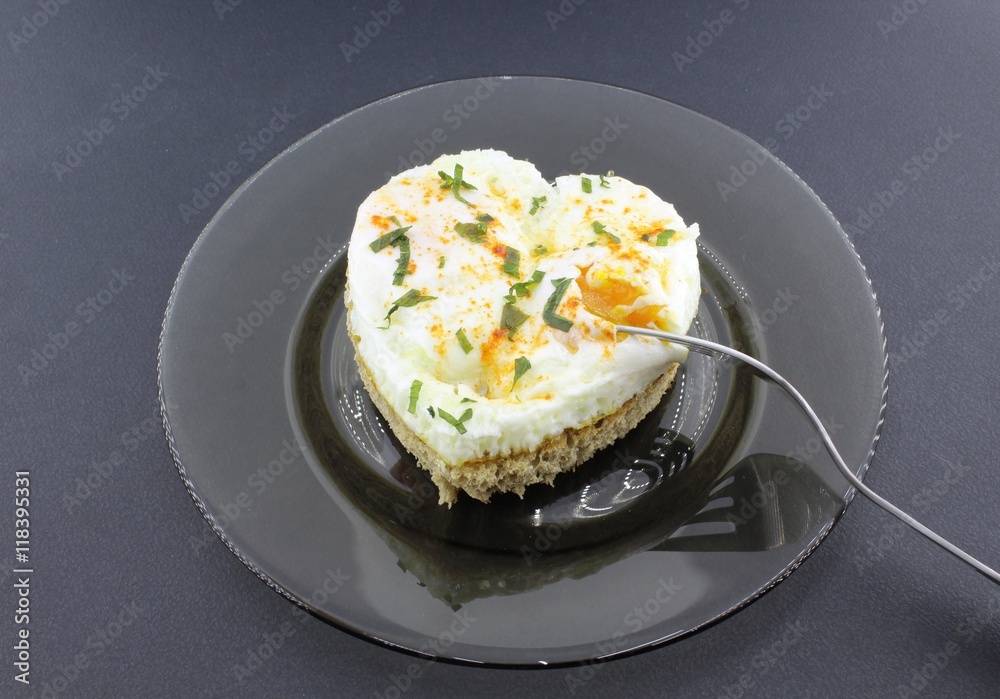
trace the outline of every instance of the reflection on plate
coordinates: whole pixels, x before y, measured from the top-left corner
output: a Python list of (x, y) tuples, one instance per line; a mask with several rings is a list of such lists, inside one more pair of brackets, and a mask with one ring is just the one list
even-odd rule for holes
[[(451, 543), (487, 551), (526, 552), (540, 542), (546, 553), (606, 543), (645, 527), (679, 519), (728, 464), (749, 421), (755, 387), (749, 370), (733, 371), (713, 359), (691, 352), (667, 398), (633, 431), (573, 473), (559, 476), (553, 486), (543, 485), (528, 488), (523, 499), (512, 494), (496, 495), (488, 505), (464, 496), (450, 509), (437, 503), (437, 487), (395, 439), (372, 404), (358, 376), (353, 347), (347, 335), (342, 297), (346, 258), (335, 259), (302, 319), (303, 332), (296, 347), (294, 389), (300, 424), (323, 469), (318, 478), (331, 481), (371, 518)], [(737, 309), (742, 304), (726, 273), (708, 255), (702, 255), (703, 280), (713, 291), (706, 295), (692, 332), (752, 351), (748, 325), (728, 322), (722, 308)], [(733, 311), (729, 320), (744, 317)]]
[[(455, 609), (477, 598), (523, 593), (565, 578), (580, 579), (640, 551), (762, 551), (806, 542), (831, 522), (845, 503), (831, 492), (803, 461), (771, 454), (751, 454), (724, 472), (747, 425), (754, 394), (754, 379), (745, 366), (732, 370), (705, 356), (692, 354), (668, 396), (633, 431), (574, 472), (558, 478), (553, 486), (530, 487), (523, 498), (497, 495), (488, 505), (464, 496), (452, 509), (438, 504), (436, 487), (393, 436), (364, 390), (346, 331), (342, 298), (346, 259), (337, 257), (305, 313), (294, 362), (296, 399), (302, 426), (322, 470), (316, 475), (342, 492), (429, 594)], [(719, 303), (735, 308), (740, 302), (706, 256), (700, 262), (712, 289), (712, 312), (703, 307), (693, 331), (718, 340), (712, 320), (721, 318)], [(729, 342), (746, 350), (746, 335), (737, 327)]]
[[(250, 568), (280, 592), (348, 631), (402, 650), (456, 661), (519, 666), (577, 663), (647, 648), (698, 629), (749, 602), (793, 570), (829, 531), (852, 494), (792, 404), (744, 368), (692, 353), (662, 403), (630, 434), (554, 484), (531, 486), (522, 500), (508, 493), (485, 505), (463, 496), (451, 510), (437, 504), (436, 489), (388, 430), (361, 386), (343, 319), (344, 254), (356, 207), (423, 135), (441, 126), (441, 113), (481, 84), (473, 80), (429, 86), (370, 105), (333, 122), (283, 153), (232, 197), (207, 227), (182, 269), (165, 318), (160, 357), (161, 395), (168, 438), (185, 484), (225, 542)], [(446, 134), (447, 151), (490, 146), (532, 160), (549, 179), (572, 167), (571, 155), (612, 117), (629, 128), (593, 165), (647, 185), (701, 227), (702, 300), (692, 332), (763, 358), (796, 384), (820, 412), (839, 426), (833, 438), (861, 474), (871, 459), (884, 407), (885, 361), (881, 323), (869, 282), (848, 240), (817, 197), (777, 160), (767, 164), (735, 194), (722, 201), (714, 183), (754, 142), (706, 117), (649, 96), (596, 84), (545, 78), (500, 78), (476, 115)], [(305, 279), (291, 269), (318, 269)]]

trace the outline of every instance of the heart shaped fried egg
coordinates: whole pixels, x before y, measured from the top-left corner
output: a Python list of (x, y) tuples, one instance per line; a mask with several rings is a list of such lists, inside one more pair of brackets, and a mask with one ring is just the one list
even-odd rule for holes
[(402, 423), (448, 466), (535, 450), (547, 439), (611, 415), (687, 355), (684, 347), (615, 332), (616, 323), (686, 333), (696, 313), (700, 289), (696, 242), (698, 225), (686, 225), (674, 208), (648, 189), (611, 174), (562, 176), (551, 186), (532, 164), (490, 149), (451, 154), (397, 175), (366, 199), (359, 209), (348, 252), (348, 321), (359, 359), (381, 399)]

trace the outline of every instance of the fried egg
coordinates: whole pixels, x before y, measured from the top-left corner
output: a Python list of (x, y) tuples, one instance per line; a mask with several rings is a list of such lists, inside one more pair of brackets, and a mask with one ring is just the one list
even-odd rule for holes
[(647, 188), (611, 174), (561, 176), (551, 186), (532, 164), (489, 149), (442, 156), (430, 164), (402, 172), (372, 194), (360, 206), (348, 250), (349, 320), (358, 353), (380, 394), (409, 428), (449, 465), (536, 450), (546, 439), (613, 413), (687, 354), (683, 347), (615, 331), (616, 323), (686, 333), (697, 310), (700, 288), (696, 243), (698, 225), (686, 225), (674, 208)]

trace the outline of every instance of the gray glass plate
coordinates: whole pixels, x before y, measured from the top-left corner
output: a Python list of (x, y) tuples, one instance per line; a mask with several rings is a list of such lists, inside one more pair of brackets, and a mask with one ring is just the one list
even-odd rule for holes
[(451, 511), (438, 505), (434, 488), (388, 431), (360, 384), (343, 323), (344, 251), (360, 201), (399, 170), (463, 149), (495, 148), (532, 161), (549, 180), (566, 171), (614, 172), (649, 187), (701, 226), (702, 300), (693, 332), (753, 353), (792, 381), (825, 419), (844, 457), (863, 474), (873, 455), (885, 409), (886, 355), (879, 309), (858, 255), (829, 211), (800, 179), (751, 140), (714, 120), (661, 99), (614, 87), (564, 79), (520, 77), (464, 80), (427, 86), (379, 101), (339, 118), (290, 147), (235, 192), (206, 227), (184, 264), (168, 304), (160, 346), (159, 378), (165, 430), (177, 466), (196, 503), (231, 550), (272, 588), (343, 630), (415, 654), (462, 662), (510, 666), (560, 665), (614, 657), (688, 634), (746, 605), (791, 572), (825, 536), (853, 495), (798, 409), (776, 389), (742, 368), (693, 354), (660, 406), (629, 435), (554, 485), (530, 487), (524, 499), (502, 495), (487, 506), (463, 497)]

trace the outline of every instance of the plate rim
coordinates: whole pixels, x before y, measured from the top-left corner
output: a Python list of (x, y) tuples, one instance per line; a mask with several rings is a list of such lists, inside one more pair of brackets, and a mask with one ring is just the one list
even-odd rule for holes
[[(858, 491), (849, 483), (841, 510), (784, 569), (747, 598), (693, 627), (637, 646), (578, 660), (528, 663), (489, 661), (434, 654), (411, 648), (356, 627), (342, 619), (334, 619), (319, 613), (279, 584), (247, 558), (216, 523), (188, 475), (177, 447), (169, 417), (163, 379), (163, 357), (168, 328), (178, 291), (198, 251), (214, 227), (249, 187), (277, 162), (323, 132), (358, 112), (397, 100), (413, 93), (459, 83), (469, 83), (492, 79), (511, 81), (523, 79), (579, 84), (639, 95), (685, 110), (763, 148), (755, 139), (715, 118), (685, 104), (638, 89), (591, 80), (533, 74), (473, 76), (426, 83), (366, 103), (341, 114), (301, 137), (271, 158), (230, 194), (201, 230), (184, 259), (172, 286), (164, 311), (156, 353), (156, 372), (158, 403), (165, 436), (172, 459), (187, 492), (210, 527), (236, 558), (273, 590), (316, 619), (367, 642), (418, 658), (455, 665), (511, 670), (572, 668), (628, 657), (650, 651), (707, 629), (748, 606), (773, 589), (802, 565), (841, 520)], [(855, 474), (863, 481), (872, 463), (884, 426), (888, 402), (889, 374), (889, 355), (883, 315), (871, 277), (856, 247), (840, 222), (826, 204), (796, 172), (770, 151), (765, 149), (771, 159), (803, 189), (833, 224), (852, 253), (865, 281), (875, 310), (882, 357), (880, 406), (869, 451)]]

